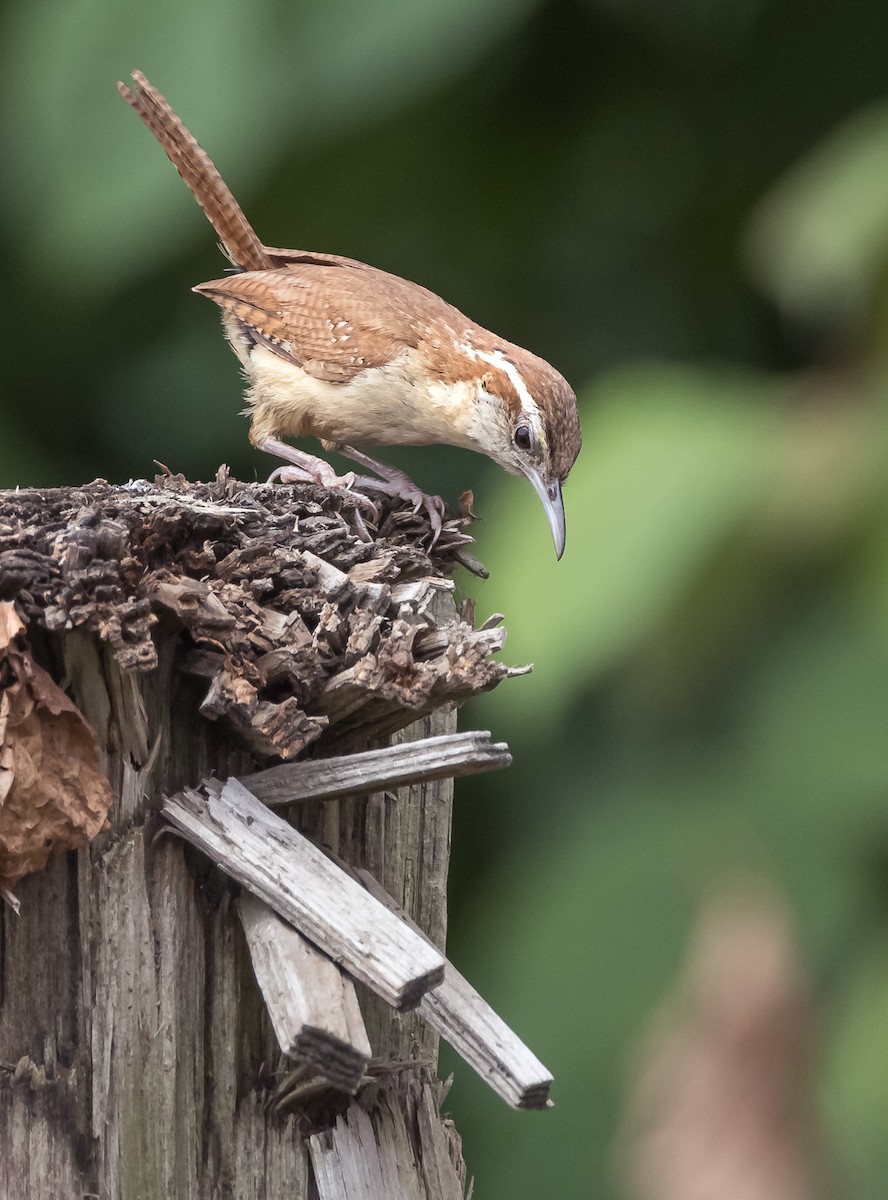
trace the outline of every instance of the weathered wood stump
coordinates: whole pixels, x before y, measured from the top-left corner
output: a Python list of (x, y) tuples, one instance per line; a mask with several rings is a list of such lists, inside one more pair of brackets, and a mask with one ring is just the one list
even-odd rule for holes
[[(0, 905), (0, 1198), (93, 1196), (111, 1200), (206, 1200), (225, 1197), (463, 1196), (464, 1173), (457, 1136), (440, 1114), (436, 1027), (448, 1032), (466, 1003), (475, 1063), (515, 1105), (545, 1105), (549, 1077), (527, 1051), (502, 1072), (498, 1047), (511, 1036), (452, 969), (438, 990), (405, 998), (423, 1012), (399, 1011), (359, 985), (360, 1012), (344, 1000), (340, 1023), (320, 1032), (298, 1004), (287, 1055), (277, 1040), (293, 1006), (272, 983), (280, 956), (296, 967), (307, 955), (336, 994), (353, 986), (329, 945), (318, 949), (246, 892), (173, 832), (162, 816), (188, 807), (214, 831), (232, 787), (279, 812), (349, 872), (418, 926), (439, 949), (444, 945), (452, 786), (447, 765), (387, 776), (345, 753), (454, 731), (457, 703), (500, 682), (509, 670), (491, 659), (505, 635), (455, 612), (449, 571), (466, 553), (462, 521), (449, 521), (431, 559), (421, 547), (422, 518), (390, 506), (369, 542), (349, 500), (313, 489), (241, 485), (222, 471), (213, 485), (191, 485), (176, 476), (131, 485), (0, 493), (0, 596), (9, 618), (0, 657), (0, 882), (21, 912)], [(96, 739), (96, 767), (67, 772), (57, 726), (83, 719)], [(92, 841), (59, 855), (85, 839), (83, 814), (108, 779), (108, 820)], [(297, 758), (308, 764), (297, 803), (287, 803), (287, 765)], [(361, 1050), (360, 1021), (369, 1037), (369, 1059)], [(43, 794), (41, 777), (66, 781)], [(444, 961), (429, 947), (437, 981)], [(4, 810), (16, 836), (3, 839)], [(72, 702), (80, 716), (56, 712)]]

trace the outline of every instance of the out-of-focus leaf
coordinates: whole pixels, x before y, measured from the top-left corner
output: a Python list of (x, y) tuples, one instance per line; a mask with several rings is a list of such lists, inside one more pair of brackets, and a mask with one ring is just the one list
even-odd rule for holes
[[(34, 269), (52, 273), (54, 285), (113, 284), (173, 251), (188, 229), (189, 202), (170, 167), (114, 89), (116, 81), (138, 67), (158, 86), (215, 158), (236, 194), (287, 149), (377, 117), (475, 60), (508, 27), (523, 19), (539, 0), (449, 0), (379, 0), (371, 5), (354, 0), (282, 5), (271, 0), (217, 0), (212, 6), (163, 0), (148, 5), (132, 0), (46, 0), (38, 4), (16, 6), (6, 15), (1, 63), (6, 92), (16, 103), (3, 105), (4, 174), (16, 183), (4, 202), (5, 220), (21, 229), (19, 249)], [(191, 220), (202, 219), (192, 203)]]
[(586, 0), (591, 7), (612, 11), (615, 16), (640, 29), (648, 36), (673, 52), (698, 53), (710, 60), (715, 55), (735, 55), (753, 27), (764, 0), (724, 0), (716, 6), (705, 0), (677, 0), (665, 6), (656, 0)]
[(750, 268), (761, 286), (795, 317), (825, 321), (858, 321), (888, 260), (888, 105), (883, 103), (860, 112), (838, 128), (787, 173), (758, 206), (748, 227), (747, 252)]
[(615, 372), (583, 396), (583, 449), (566, 486), (567, 548), (562, 562), (555, 563), (542, 511), (530, 488), (508, 477), (499, 482), (487, 525), (479, 531), (480, 554), (492, 576), (478, 596), (483, 608), (509, 613), (508, 656), (512, 662), (537, 661), (545, 666), (536, 675), (499, 690), (489, 703), (534, 720), (556, 719), (578, 692), (601, 677), (664, 620), (712, 555), (757, 509), (779, 459), (781, 418), (773, 402), (779, 386), (762, 380), (701, 370), (655, 367)]
[(888, 1027), (885, 1020), (886, 998), (888, 994), (888, 953), (882, 938), (866, 947), (846, 969), (842, 993), (829, 1013), (829, 1024), (833, 1033), (826, 1058), (825, 1076), (820, 1096), (822, 1114), (829, 1134), (832, 1153), (838, 1157), (843, 1176), (849, 1186), (846, 1193), (865, 1200), (877, 1200), (883, 1195), (888, 1167), (888, 1144), (885, 1137), (885, 1113), (888, 1106)]
[(798, 381), (795, 391), (796, 404), (787, 408), (779, 470), (769, 494), (761, 531), (765, 540), (793, 559), (832, 552), (861, 520), (866, 521), (874, 506), (883, 503), (888, 491), (884, 465), (888, 449), (888, 410), (882, 398), (888, 393), (888, 379), (884, 372), (850, 378), (839, 374), (811, 375)]

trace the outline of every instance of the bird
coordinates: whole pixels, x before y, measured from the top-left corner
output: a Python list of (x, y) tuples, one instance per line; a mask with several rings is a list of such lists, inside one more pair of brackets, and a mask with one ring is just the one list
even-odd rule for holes
[[(234, 270), (192, 289), (220, 306), (226, 338), (243, 367), (251, 444), (285, 461), (270, 477), (285, 483), (308, 481), (332, 488), (373, 490), (401, 499), (428, 513), (433, 546), (443, 526), (444, 501), (423, 492), (405, 473), (370, 456), (365, 446), (448, 444), (479, 451), (512, 474), (525, 476), (540, 496), (559, 560), (566, 544), (562, 488), (582, 444), (576, 397), (566, 379), (545, 360), (481, 327), (427, 288), (375, 267), (336, 254), (268, 247), (259, 239), (216, 167), (160, 92), (138, 70), (132, 74), (134, 89), (120, 81), (118, 89), (157, 139), (211, 223)], [(282, 439), (311, 436), (373, 475), (337, 474), (329, 462)]]

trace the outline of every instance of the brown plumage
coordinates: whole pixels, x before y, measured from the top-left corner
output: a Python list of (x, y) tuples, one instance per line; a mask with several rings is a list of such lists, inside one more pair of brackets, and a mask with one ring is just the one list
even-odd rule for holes
[(348, 486), (350, 479), (337, 479), (328, 464), (279, 440), (283, 437), (313, 435), (382, 478), (360, 477), (361, 484), (425, 505), (436, 537), (444, 507), (438, 498), (425, 496), (404, 474), (367, 456), (354, 445), (451, 443), (486, 453), (510, 472), (526, 474), (543, 501), (560, 557), (565, 537), (561, 488), (582, 443), (574, 394), (562, 376), (544, 360), (482, 328), (426, 288), (362, 263), (336, 255), (266, 247), (261, 243), (211, 161), (167, 103), (139, 72), (133, 75), (138, 90), (119, 85), (122, 94), (150, 128), (203, 208), (239, 273), (199, 285), (193, 290), (219, 304), (227, 337), (246, 372), (253, 444), (294, 464), (274, 473), (285, 480), (310, 478), (334, 486)]

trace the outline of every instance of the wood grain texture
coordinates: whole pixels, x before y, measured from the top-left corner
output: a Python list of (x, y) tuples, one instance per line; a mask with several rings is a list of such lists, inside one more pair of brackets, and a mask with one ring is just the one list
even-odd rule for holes
[(458, 1138), (441, 1118), (442, 1087), (422, 1078), (408, 1087), (402, 1103), (395, 1106), (387, 1096), (369, 1113), (354, 1102), (330, 1129), (309, 1138), (309, 1151), (320, 1200), (399, 1200), (464, 1200), (465, 1172)]
[(337, 1090), (355, 1094), (372, 1053), (353, 984), (341, 969), (259, 899), (244, 894), (236, 901), (257, 981), (283, 1053), (306, 1064)]

